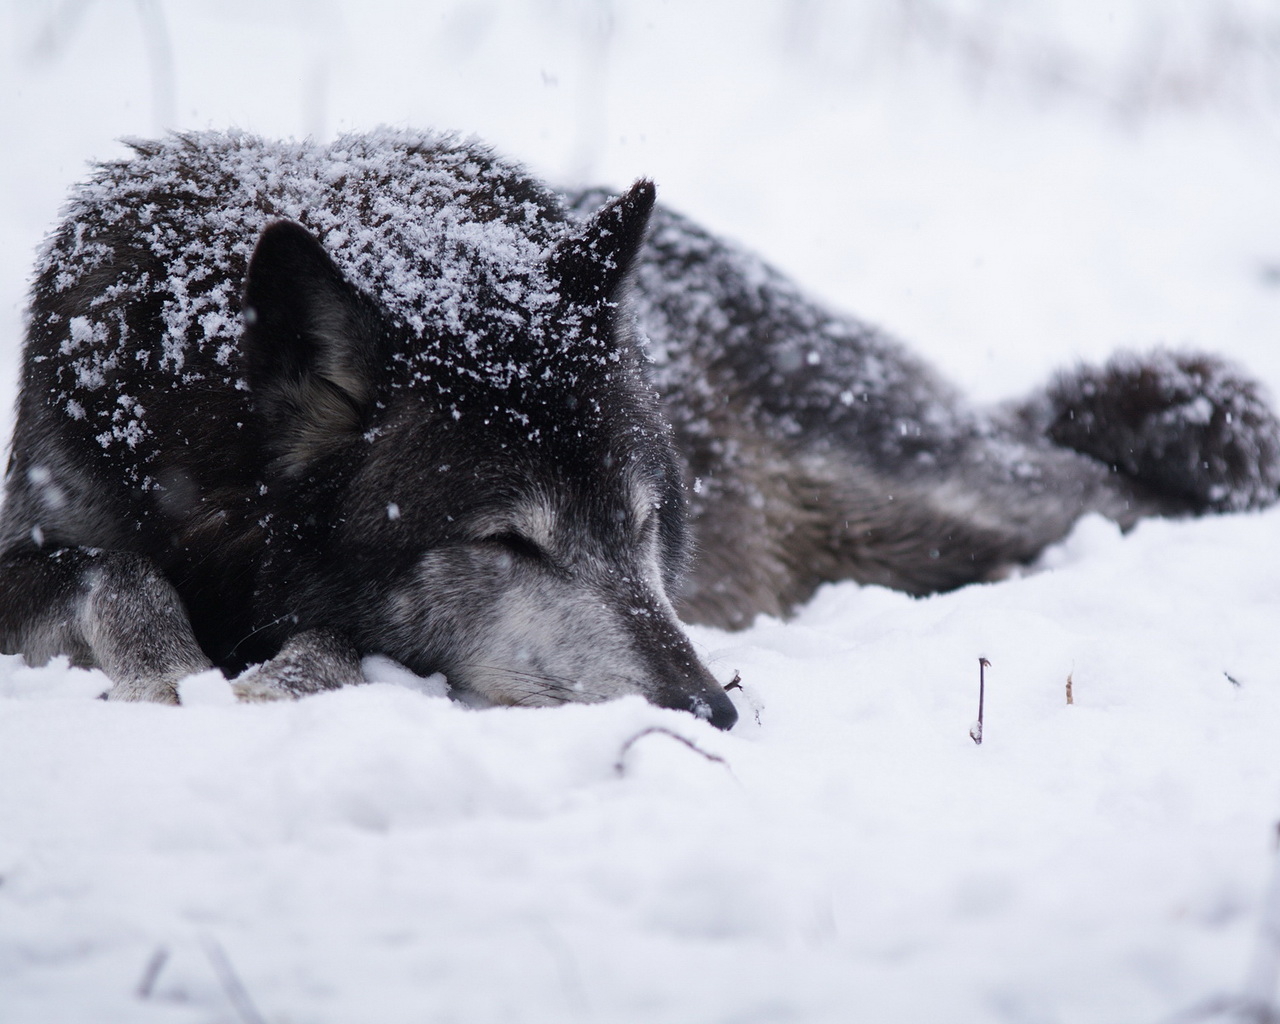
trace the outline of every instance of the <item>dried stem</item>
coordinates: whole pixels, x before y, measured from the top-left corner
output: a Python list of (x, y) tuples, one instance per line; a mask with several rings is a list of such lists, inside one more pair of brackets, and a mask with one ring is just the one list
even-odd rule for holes
[(207, 937), (203, 942), (205, 952), (232, 1007), (243, 1024), (267, 1024), (253, 1003), (241, 980), (235, 971), (223, 947), (213, 939)]
[(626, 741), (622, 747), (615, 765), (615, 772), (620, 776), (625, 775), (625, 758), (630, 749), (640, 740), (650, 735), (658, 734), (669, 736), (709, 761), (728, 766), (728, 762), (723, 758), (715, 754), (707, 752), (685, 737), (667, 728), (659, 726), (652, 726), (644, 729)]
[(976, 721), (972, 727), (969, 734), (971, 738), (977, 745), (981, 745), (983, 738), (984, 708), (985, 700), (985, 668), (992, 664), (984, 657), (979, 657), (980, 686), (978, 716)]
[(165, 946), (158, 946), (149, 959), (142, 976), (136, 989), (136, 994), (139, 999), (150, 999), (159, 976), (169, 957), (169, 949)]

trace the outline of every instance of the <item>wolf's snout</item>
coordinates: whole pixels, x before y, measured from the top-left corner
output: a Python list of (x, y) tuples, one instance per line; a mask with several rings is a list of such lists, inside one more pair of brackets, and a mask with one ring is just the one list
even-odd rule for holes
[(720, 685), (712, 679), (709, 686), (691, 694), (688, 689), (674, 689), (657, 694), (649, 698), (659, 706), (690, 712), (719, 729), (729, 730), (737, 723), (738, 711)]
[(683, 677), (677, 683), (661, 689), (649, 697), (653, 702), (661, 706), (690, 712), (719, 729), (728, 730), (734, 726), (738, 718), (738, 711), (722, 686), (698, 661), (692, 660), (684, 666)]
[(729, 730), (735, 725), (738, 718), (738, 711), (726, 693), (721, 691), (717, 693), (712, 692), (709, 704), (709, 713), (706, 717), (710, 724), (722, 730)]

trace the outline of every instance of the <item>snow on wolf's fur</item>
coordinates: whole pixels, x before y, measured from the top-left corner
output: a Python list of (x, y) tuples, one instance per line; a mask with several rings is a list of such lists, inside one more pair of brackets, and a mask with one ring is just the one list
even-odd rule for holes
[[(556, 299), (540, 266), (549, 246), (561, 233), (557, 199), (513, 165), (493, 157), (475, 143), (460, 145), (451, 135), (385, 130), (343, 137), (330, 145), (265, 140), (245, 133), (194, 133), (161, 141), (134, 142), (137, 156), (126, 163), (105, 164), (73, 197), (65, 221), (74, 228), (54, 238), (37, 270), (62, 290), (94, 286), (93, 270), (114, 256), (101, 235), (124, 220), (148, 251), (131, 272), (117, 273), (93, 305), (110, 311), (100, 320), (78, 316), (65, 325), (64, 351), (72, 355), (61, 401), (72, 418), (90, 416), (85, 400), (104, 384), (104, 373), (130, 360), (190, 383), (222, 366), (222, 383), (242, 388), (233, 359), (239, 331), (239, 295), (250, 255), (262, 229), (273, 220), (291, 219), (311, 229), (353, 283), (377, 300), (390, 317), (420, 336), (462, 337), (476, 363), (470, 371), (497, 383), (528, 374), (531, 367), (499, 349), (480, 350), (479, 324), (490, 323), (496, 302), (535, 313), (549, 309)], [(166, 333), (159, 338), (134, 337), (112, 303), (122, 294), (147, 291), (161, 304)], [(95, 411), (112, 424), (99, 436), (104, 447), (119, 441), (135, 448), (147, 432), (145, 412), (101, 393), (106, 406)], [(463, 353), (429, 346), (396, 356), (421, 375)], [(152, 266), (163, 266), (165, 275), (153, 280)]]
[[(554, 703), (635, 693), (730, 724), (733, 706), (690, 649), (665, 593), (684, 563), (686, 531), (676, 456), (616, 294), (641, 242), (655, 192), (642, 180), (579, 227), (551, 192), (477, 143), (431, 134), (381, 131), (324, 145), (268, 142), (242, 133), (202, 133), (134, 144), (134, 159), (103, 165), (75, 197), (39, 267), (3, 525), (6, 576), (14, 589), (39, 593), (30, 606), (0, 605), (2, 647), (38, 659), (61, 653), (109, 671), (118, 695), (176, 701), (176, 680), (211, 661), (228, 672), (272, 660), (247, 686), (305, 692), (358, 678), (358, 655), (379, 652), (501, 702)], [(160, 643), (124, 641), (142, 621)], [(66, 607), (62, 592), (85, 595)]]

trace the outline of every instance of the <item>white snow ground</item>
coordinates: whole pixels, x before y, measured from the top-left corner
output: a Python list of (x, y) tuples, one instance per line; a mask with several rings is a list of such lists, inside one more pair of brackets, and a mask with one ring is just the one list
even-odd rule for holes
[[(1274, 1003), (1280, 912), (1275, 831), (1280, 815), (1280, 509), (1263, 514), (1142, 525), (1129, 536), (1091, 519), (1022, 578), (925, 600), (847, 584), (826, 588), (789, 624), (766, 620), (740, 634), (692, 630), (715, 673), (743, 675), (742, 721), (730, 735), (639, 701), (548, 710), (467, 710), (387, 662), (369, 662), (373, 685), (279, 706), (234, 706), (218, 678), (189, 680), (182, 709), (100, 703), (101, 675), (0, 658), (0, 1020), (7, 1024), (341, 1022), (1144, 1022), (1270, 1018), (1227, 1011), (1233, 999)], [(383, 123), (455, 127), (483, 136), (557, 181), (657, 179), (663, 200), (751, 245), (831, 301), (896, 330), (983, 399), (1017, 394), (1062, 362), (1160, 342), (1228, 351), (1280, 391), (1280, 10), (1274, 2), (971, 3), (544, 3), (234, 2), (8, 2), (0, 6), (0, 383), (12, 402), (25, 282), (34, 250), (84, 163), (164, 124), (320, 135)], [(972, 744), (979, 656), (988, 658), (985, 743)]]

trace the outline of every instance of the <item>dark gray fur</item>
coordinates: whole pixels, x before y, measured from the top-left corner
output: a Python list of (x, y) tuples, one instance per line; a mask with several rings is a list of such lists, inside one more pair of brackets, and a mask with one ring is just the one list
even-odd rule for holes
[[(868, 324), (821, 308), (770, 266), (659, 206), (631, 282), (636, 310), (686, 471), (698, 558), (677, 606), (684, 619), (736, 629), (761, 612), (784, 616), (823, 582), (849, 578), (922, 595), (997, 577), (1061, 539), (1081, 515), (1096, 511), (1127, 527), (1143, 516), (1194, 514), (1261, 508), (1275, 501), (1280, 483), (1280, 427), (1259, 385), (1217, 357), (1201, 354), (1121, 355), (1101, 369), (1086, 367), (1060, 374), (1043, 393), (1001, 409), (978, 410), (893, 339)], [(595, 189), (571, 197), (576, 210), (589, 210), (605, 194)]]
[(246, 700), (305, 693), (359, 679), (359, 656), (377, 652), (499, 703), (548, 704), (636, 693), (730, 726), (737, 713), (685, 639), (676, 617), (737, 627), (761, 612), (786, 614), (824, 581), (849, 578), (925, 593), (995, 576), (1061, 537), (1082, 513), (1097, 510), (1127, 525), (1140, 516), (1258, 507), (1273, 501), (1280, 478), (1280, 428), (1253, 384), (1210, 357), (1158, 357), (1065, 376), (1042, 395), (991, 415), (969, 409), (949, 387), (877, 330), (820, 309), (767, 267), (659, 207), (644, 181), (619, 198), (587, 193), (564, 200), (479, 145), (437, 136), (383, 132), (318, 146), (210, 133), (136, 144), (134, 159), (103, 165), (77, 192), (38, 265), (0, 537), (0, 649), (39, 662), (58, 653), (108, 672), (114, 697), (175, 701), (181, 677), (216, 664)]

